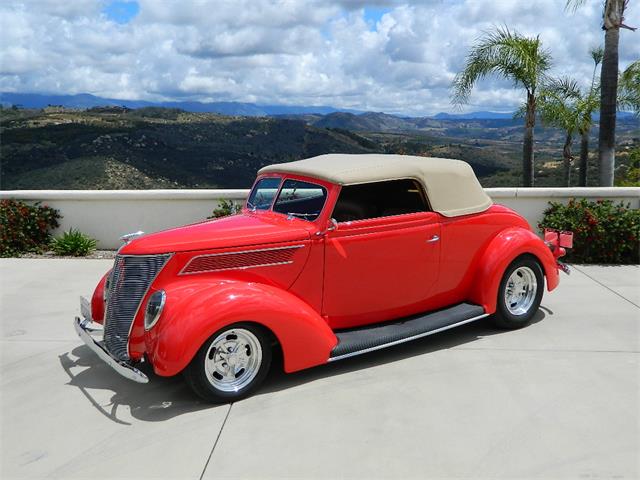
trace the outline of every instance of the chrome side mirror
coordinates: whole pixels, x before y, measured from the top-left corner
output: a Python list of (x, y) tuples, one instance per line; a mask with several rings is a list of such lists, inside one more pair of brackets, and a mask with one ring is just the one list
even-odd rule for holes
[(337, 230), (338, 226), (338, 222), (333, 218), (331, 218), (328, 222), (327, 229), (316, 232), (316, 236), (323, 236), (332, 231)]

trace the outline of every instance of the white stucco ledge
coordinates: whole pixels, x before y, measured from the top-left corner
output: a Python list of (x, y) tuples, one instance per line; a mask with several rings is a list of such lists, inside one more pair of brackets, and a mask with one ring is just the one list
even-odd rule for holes
[[(139, 200), (159, 200), (230, 199), (246, 199), (250, 189), (155, 189), (153, 190), (0, 190), (0, 199), (35, 200), (43, 201), (48, 200)], [(488, 195), (494, 199), (501, 198), (538, 198), (542, 197), (559, 198), (640, 198), (640, 187), (575, 187), (571, 188), (523, 187), (500, 187), (498, 188), (484, 188)]]
[[(249, 189), (169, 189), (164, 190), (26, 190), (0, 191), (0, 199), (11, 198), (28, 202), (39, 201), (59, 210), (63, 217), (60, 222), (60, 227), (53, 234), (57, 235), (70, 228), (75, 228), (98, 240), (99, 248), (116, 249), (121, 243), (119, 239), (123, 234), (141, 230), (148, 233), (203, 220), (212, 214), (221, 199), (243, 202), (248, 194)], [(570, 198), (585, 198), (589, 200), (607, 199), (630, 204), (631, 208), (640, 208), (640, 187), (590, 188), (492, 188), (484, 189), (494, 202), (512, 208), (526, 218), (535, 231), (550, 201), (566, 203)]]
[(524, 187), (513, 187), (511, 188), (485, 188), (486, 193), (494, 199), (503, 198), (588, 198), (593, 199), (604, 198), (608, 199), (623, 198), (640, 198), (640, 187), (574, 187), (570, 188)]

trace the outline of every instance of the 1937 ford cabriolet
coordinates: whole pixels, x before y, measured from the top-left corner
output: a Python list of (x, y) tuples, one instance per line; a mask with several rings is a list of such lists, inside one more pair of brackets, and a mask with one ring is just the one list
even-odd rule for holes
[[(334, 154), (261, 168), (241, 214), (142, 236), (130, 236), (118, 252), (113, 269), (102, 278), (89, 301), (81, 302), (83, 318), (76, 318), (74, 327), (85, 343), (120, 374), (139, 383), (149, 379), (135, 364), (148, 361), (159, 376), (182, 374), (196, 393), (209, 401), (231, 401), (246, 396), (262, 382), (269, 370), (273, 348), (281, 348), (285, 372), (292, 372), (390, 346), (452, 328), (488, 316), (501, 328), (519, 328), (528, 324), (538, 309), (545, 285), (549, 291), (557, 288), (564, 236), (551, 234), (543, 241), (516, 212), (491, 202), (468, 164), (457, 160), (390, 155), (350, 155)], [(101, 341), (91, 337), (98, 331), (104, 332)]]

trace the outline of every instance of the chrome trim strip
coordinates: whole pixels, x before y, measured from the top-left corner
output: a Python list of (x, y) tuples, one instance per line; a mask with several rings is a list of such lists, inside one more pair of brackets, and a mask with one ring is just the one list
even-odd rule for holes
[(76, 332), (85, 344), (101, 359), (110, 366), (118, 373), (127, 379), (132, 380), (138, 383), (148, 383), (149, 379), (144, 373), (127, 363), (116, 359), (107, 351), (103, 345), (95, 341), (90, 335), (86, 324), (87, 322), (82, 320), (77, 316), (74, 321), (74, 327)]
[(284, 265), (293, 263), (293, 261), (286, 261), (288, 262), (267, 263), (247, 266), (235, 267), (231, 267), (219, 269), (201, 270), (194, 272), (188, 272), (184, 273), (180, 272), (179, 275), (192, 275), (204, 273), (215, 272), (219, 272), (233, 270), (242, 270), (260, 267)]
[(329, 358), (328, 362), (336, 361), (366, 353), (382, 349), (417, 339), (424, 337), (450, 329), (459, 326), (484, 318), (490, 315), (485, 313), (481, 315), (430, 331), (384, 344), (358, 351), (349, 353), (334, 357)]
[(213, 257), (218, 256), (231, 255), (249, 253), (256, 253), (268, 251), (274, 251), (292, 249), (304, 248), (306, 246), (303, 244), (289, 246), (268, 248), (249, 250), (208, 254), (200, 255), (192, 257), (185, 265), (177, 275), (190, 275), (211, 272), (234, 270), (242, 270), (252, 268), (268, 266), (283, 265), (293, 263), (293, 261), (270, 263), (255, 265), (237, 267), (233, 267), (221, 269), (202, 270), (195, 272), (185, 272), (185, 271), (193, 261), (199, 258)]

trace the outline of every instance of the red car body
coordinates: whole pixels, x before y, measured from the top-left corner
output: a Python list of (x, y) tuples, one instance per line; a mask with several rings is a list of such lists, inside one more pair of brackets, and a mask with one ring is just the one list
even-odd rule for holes
[[(544, 273), (547, 291), (553, 290), (559, 284), (558, 247), (555, 255), (519, 214), (501, 205), (492, 205), (482, 212), (449, 217), (435, 211), (416, 212), (340, 223), (332, 230), (331, 216), (342, 186), (321, 179), (292, 173), (275, 174), (268, 172), (259, 175), (256, 181), (272, 176), (309, 182), (326, 188), (326, 203), (320, 214), (312, 221), (266, 210), (262, 211), (245, 207), (239, 214), (194, 224), (136, 238), (123, 246), (117, 254), (121, 257), (171, 254), (139, 302), (129, 333), (126, 346), (129, 364), (147, 360), (159, 376), (173, 376), (184, 370), (207, 339), (226, 326), (242, 322), (254, 322), (272, 333), (283, 352), (285, 371), (292, 372), (326, 363), (338, 342), (336, 332), (389, 321), (466, 302), (481, 306), (486, 315), (496, 312), (499, 285), (506, 269), (517, 258), (525, 254), (536, 258)], [(156, 291), (165, 291), (167, 300), (160, 319), (152, 329), (145, 329), (144, 319), (146, 302)], [(109, 272), (100, 280), (91, 300), (90, 316), (94, 322), (102, 323), (105, 317), (105, 283), (109, 278)]]

